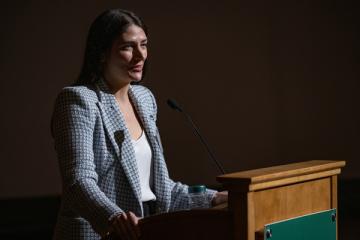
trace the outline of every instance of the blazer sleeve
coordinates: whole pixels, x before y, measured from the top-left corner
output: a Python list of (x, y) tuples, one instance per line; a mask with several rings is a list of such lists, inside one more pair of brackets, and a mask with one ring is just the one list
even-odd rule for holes
[[(167, 180), (167, 182), (170, 186), (171, 192), (171, 196), (170, 211), (174, 211), (186, 209), (189, 209), (189, 202), (188, 185), (173, 181), (170, 177)], [(149, 91), (151, 98), (153, 109), (153, 116), (155, 117), (155, 121), (156, 121), (157, 111), (157, 106), (155, 98), (153, 94)], [(209, 202), (209, 206), (211, 206), (211, 202), (217, 190), (207, 189), (206, 193), (208, 202)], [(157, 128), (157, 136), (160, 147), (163, 152), (163, 148), (160, 137), (159, 131)], [(169, 173), (165, 175), (169, 176)], [(163, 164), (166, 166), (166, 163)]]
[(79, 89), (75, 87), (64, 88), (57, 98), (52, 120), (52, 131), (55, 142), (55, 147), (57, 151), (64, 192), (63, 196), (67, 198), (63, 200), (70, 204), (71, 209), (77, 214), (86, 219), (99, 234), (104, 234), (108, 229), (108, 220), (114, 215), (123, 211), (105, 195), (97, 185), (98, 177), (95, 168), (93, 150), (93, 136), (96, 117), (95, 113), (96, 109), (95, 100), (91, 98), (90, 90)]

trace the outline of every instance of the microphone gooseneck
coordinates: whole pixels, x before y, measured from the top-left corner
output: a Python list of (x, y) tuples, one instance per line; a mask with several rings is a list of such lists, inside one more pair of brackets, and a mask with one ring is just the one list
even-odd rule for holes
[(182, 108), (178, 105), (176, 101), (172, 99), (168, 99), (167, 102), (167, 103), (171, 108), (180, 112), (183, 112)]
[(198, 128), (194, 122), (193, 121), (189, 114), (188, 114), (178, 105), (176, 101), (172, 99), (168, 99), (167, 102), (167, 103), (171, 108), (180, 112), (184, 114), (190, 123), (195, 134), (196, 135), (198, 136), (201, 142), (205, 148), (208, 154), (222, 174), (224, 174), (226, 173), (221, 165), (216, 159), (210, 148), (205, 140), (200, 133)]

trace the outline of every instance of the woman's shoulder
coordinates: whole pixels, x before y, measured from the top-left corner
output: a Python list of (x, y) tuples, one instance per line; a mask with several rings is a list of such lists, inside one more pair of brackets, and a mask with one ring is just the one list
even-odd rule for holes
[(62, 89), (59, 94), (59, 96), (64, 95), (70, 97), (78, 97), (87, 99), (91, 100), (92, 99), (98, 99), (97, 94), (94, 87), (81, 85), (82, 86), (67, 86)]
[(148, 104), (148, 106), (152, 108), (156, 114), (157, 108), (156, 101), (154, 95), (150, 89), (142, 85), (132, 85), (132, 90), (138, 98), (139, 99), (144, 103)]
[(143, 97), (147, 97), (153, 99), (154, 99), (154, 95), (151, 90), (147, 87), (143, 85), (133, 85), (131, 86), (134, 93), (139, 96)]
[(60, 102), (64, 104), (69, 103), (96, 103), (98, 100), (97, 94), (94, 88), (89, 86), (85, 86), (81, 85), (83, 86), (67, 86), (62, 89), (58, 95), (56, 99), (56, 102)]
[(148, 87), (141, 85), (131, 85), (132, 90), (137, 94), (140, 95), (153, 95), (151, 91)]
[(154, 103), (155, 99), (154, 95), (150, 89), (142, 85), (132, 85), (131, 87), (133, 92), (134, 92), (137, 97), (143, 100), (149, 101)]

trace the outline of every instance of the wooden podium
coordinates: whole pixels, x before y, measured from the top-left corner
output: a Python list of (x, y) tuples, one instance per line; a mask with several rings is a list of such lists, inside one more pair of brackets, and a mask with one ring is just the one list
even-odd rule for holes
[(228, 239), (247, 240), (264, 239), (264, 228), (266, 224), (331, 209), (337, 208), (337, 176), (341, 171), (341, 167), (345, 166), (345, 161), (313, 160), (309, 161), (253, 170), (222, 175), (217, 177), (217, 181), (221, 183), (224, 189), (229, 190), (229, 197), (228, 206), (203, 210), (196, 210), (182, 211), (156, 215), (140, 220), (141, 239), (145, 240), (152, 239), (160, 240), (165, 239), (188, 239), (214, 239), (221, 240)]

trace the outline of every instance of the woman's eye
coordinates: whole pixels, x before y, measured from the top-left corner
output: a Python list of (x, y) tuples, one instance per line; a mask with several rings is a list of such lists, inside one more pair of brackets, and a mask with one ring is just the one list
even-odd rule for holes
[(127, 45), (123, 46), (119, 49), (122, 50), (131, 50), (132, 48), (132, 46), (130, 45)]

